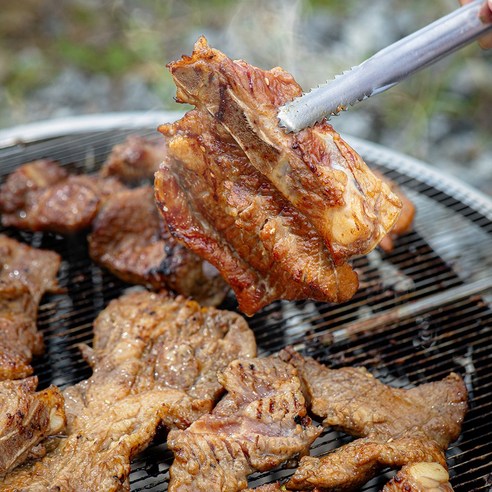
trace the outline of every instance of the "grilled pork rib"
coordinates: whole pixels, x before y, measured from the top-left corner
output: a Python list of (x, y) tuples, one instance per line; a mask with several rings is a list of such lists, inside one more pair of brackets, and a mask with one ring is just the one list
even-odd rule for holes
[(307, 454), (310, 446), (321, 431), (320, 427), (313, 426), (308, 416), (299, 378), (295, 369), (277, 358), (271, 357), (262, 359), (238, 360), (231, 363), (218, 379), (228, 392), (210, 414), (206, 414), (185, 430), (172, 430), (168, 438), (168, 445), (175, 455), (175, 459), (170, 469), (169, 491), (235, 492), (247, 488), (247, 476), (256, 470), (267, 471), (291, 459)]
[(374, 176), (356, 153), (325, 122), (295, 135), (287, 135), (278, 128), (276, 113), (279, 106), (302, 91), (290, 75), (279, 69), (264, 71), (240, 61), (232, 61), (220, 52), (210, 48), (202, 37), (195, 46), (193, 54), (169, 65), (177, 87), (178, 100), (195, 105), (197, 109), (174, 124), (164, 125), (159, 129), (169, 140), (169, 154), (156, 174), (155, 189), (160, 208), (175, 237), (217, 267), (235, 291), (241, 309), (249, 315), (276, 299), (296, 299), (310, 297), (319, 300), (341, 302), (350, 298), (357, 288), (357, 276), (345, 262), (352, 255), (366, 253), (375, 247), (396, 221), (401, 205), (398, 199), (381, 180)]
[(67, 437), (61, 441), (57, 448), (31, 466), (13, 471), (0, 482), (0, 489), (6, 491), (23, 490), (104, 491), (129, 490), (128, 476), (132, 457), (148, 445), (160, 425), (183, 428), (211, 409), (223, 389), (216, 376), (230, 361), (240, 357), (254, 357), (256, 350), (254, 336), (243, 319), (235, 313), (200, 307), (197, 303), (179, 297), (175, 299), (163, 293), (157, 294), (144, 291), (130, 293), (110, 303), (95, 321), (93, 348), (84, 347), (83, 354), (93, 368), (93, 374), (89, 379), (64, 390), (67, 418)]
[(116, 179), (84, 175), (68, 175), (66, 171), (55, 162), (50, 160), (38, 160), (21, 166), (14, 171), (0, 188), (0, 211), (2, 215), (2, 224), (28, 230), (56, 232), (63, 234), (68, 234), (84, 230), (90, 226), (104, 200), (115, 192), (123, 189), (123, 185)]
[(53, 292), (58, 290), (56, 278), (61, 259), (55, 252), (33, 248), (0, 234), (0, 330), (2, 334), (0, 341), (0, 380), (23, 378), (32, 374), (30, 363), (33, 355), (40, 355), (43, 351), (43, 344), (42, 335), (37, 330), (36, 323), (38, 306), (41, 298), (45, 292)]
[(218, 305), (225, 298), (226, 288), (221, 276), (211, 268), (209, 273), (202, 259), (175, 241), (163, 223), (155, 204), (152, 186), (143, 186), (138, 188), (121, 191), (108, 199), (98, 214), (93, 224), (92, 231), (88, 238), (90, 256), (97, 263), (107, 268), (118, 277), (130, 283), (142, 284), (158, 290), (167, 288), (185, 296), (194, 298), (203, 305)]
[(167, 224), (178, 239), (216, 266), (234, 290), (242, 310), (249, 315), (278, 298), (291, 299), (313, 298), (323, 301), (327, 296), (335, 296), (340, 300), (351, 297), (357, 284), (356, 275), (348, 265), (335, 267), (328, 251), (314, 229), (253, 166), (228, 134), (207, 114), (202, 114), (195, 110), (169, 128), (173, 135), (168, 145), (175, 159), (164, 163), (156, 177), (156, 198), (161, 204)]
[(156, 172), (166, 153), (166, 142), (161, 139), (154, 141), (138, 136), (129, 136), (125, 141), (113, 147), (110, 154), (103, 165), (99, 174), (103, 177), (113, 176), (125, 183), (137, 183), (151, 180)]
[(40, 392), (35, 392), (37, 381), (36, 376), (17, 381), (0, 381), (0, 476), (2, 476), (23, 462), (30, 457), (42, 455), (45, 451), (41, 443), (47, 436), (55, 435), (64, 431), (66, 423), (64, 405), (64, 400), (58, 388), (52, 386)]
[(92, 225), (93, 231), (89, 238), (90, 256), (124, 281), (146, 285), (158, 290), (167, 288), (186, 296), (195, 298), (204, 305), (217, 305), (224, 299), (226, 292), (225, 284), (216, 270), (207, 265), (196, 255), (174, 240), (162, 220), (155, 206), (153, 189), (151, 185), (129, 190), (112, 175), (128, 180), (149, 177), (162, 151), (162, 143), (152, 144), (136, 136), (114, 149), (113, 156), (98, 176), (68, 175), (66, 170), (53, 161), (41, 160), (22, 165), (10, 175), (0, 190), (0, 208), (3, 224), (35, 231), (39, 230), (67, 234), (81, 231)]
[(280, 357), (295, 366), (298, 370), (314, 414), (323, 418), (323, 425), (338, 428), (353, 436), (363, 437), (320, 458), (308, 457), (302, 459), (299, 467), (288, 482), (287, 487), (296, 490), (308, 490), (318, 487), (328, 490), (354, 490), (375, 475), (384, 466), (398, 467), (419, 462), (435, 462), (445, 467), (445, 450), (459, 435), (467, 407), (467, 393), (463, 380), (454, 372), (441, 381), (424, 384), (407, 390), (390, 387), (380, 382), (363, 368), (345, 368), (332, 370), (309, 358), (304, 358), (292, 350), (283, 350)]

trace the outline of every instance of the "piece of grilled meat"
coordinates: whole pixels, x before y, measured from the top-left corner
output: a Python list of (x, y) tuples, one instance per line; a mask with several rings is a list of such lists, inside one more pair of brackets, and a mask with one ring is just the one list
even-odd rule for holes
[(363, 437), (320, 458), (308, 457), (302, 459), (299, 467), (286, 486), (296, 490), (312, 489), (316, 487), (328, 490), (353, 490), (371, 478), (383, 466), (399, 467), (416, 462), (436, 462), (445, 466), (444, 450), (458, 437), (467, 408), (467, 393), (463, 380), (454, 372), (441, 381), (424, 384), (407, 390), (390, 387), (380, 382), (363, 368), (345, 368), (332, 370), (309, 358), (304, 358), (289, 348), (281, 353), (281, 358), (294, 365), (298, 370), (314, 414), (323, 418), (323, 425), (334, 427), (354, 436)]
[(124, 187), (116, 178), (84, 175), (68, 175), (66, 171), (54, 161), (48, 160), (39, 160), (22, 165), (9, 175), (7, 179), (0, 188), (0, 208), (2, 224), (6, 227), (10, 226), (33, 231), (47, 231), (68, 234), (87, 229), (91, 224), (104, 200)]
[(386, 440), (380, 437), (370, 438), (361, 438), (340, 447), (320, 458), (307, 456), (302, 459), (299, 467), (286, 485), (289, 490), (308, 490), (320, 488), (324, 491), (349, 491), (358, 490), (381, 470), (386, 467), (395, 469), (412, 463), (427, 462), (438, 463), (442, 468), (446, 466), (445, 456), (443, 451), (437, 443), (417, 431), (413, 431), (409, 435)]
[(38, 306), (41, 298), (45, 292), (53, 292), (58, 290), (56, 278), (61, 259), (57, 253), (50, 251), (37, 249), (21, 243), (4, 235), (0, 234), (0, 330), (2, 334), (0, 341), (0, 380), (23, 378), (32, 374), (30, 363), (33, 356), (43, 353), (43, 342), (41, 333), (37, 331), (36, 323)]
[(301, 93), (301, 89), (290, 75), (279, 69), (264, 71), (240, 61), (232, 61), (220, 52), (209, 48), (202, 37), (195, 46), (193, 54), (169, 65), (177, 87), (178, 100), (195, 105), (197, 110), (174, 124), (161, 126), (160, 130), (169, 140), (169, 155), (155, 176), (156, 198), (174, 236), (216, 266), (234, 289), (242, 310), (249, 315), (275, 299), (294, 299), (310, 297), (320, 300), (340, 302), (349, 299), (357, 288), (357, 276), (345, 262), (350, 256), (369, 252), (390, 229), (397, 218), (401, 204), (385, 183), (374, 176), (360, 158), (327, 123), (322, 123), (295, 135), (288, 135), (278, 128), (277, 108)]
[(224, 299), (226, 292), (225, 283), (215, 269), (204, 264), (202, 259), (177, 242), (166, 229), (155, 204), (152, 186), (143, 186), (138, 188), (122, 191), (110, 197), (99, 212), (93, 224), (92, 231), (88, 238), (90, 256), (97, 263), (105, 267), (120, 278), (128, 282), (145, 285), (157, 290), (167, 288), (185, 296), (194, 298), (203, 305), (218, 305)]
[(128, 476), (132, 457), (148, 445), (159, 426), (184, 428), (211, 409), (223, 390), (217, 379), (217, 372), (222, 370), (234, 359), (254, 356), (256, 351), (254, 336), (244, 320), (237, 314), (212, 308), (201, 308), (196, 302), (165, 295), (144, 291), (129, 293), (111, 302), (95, 321), (93, 348), (85, 347), (82, 352), (93, 368), (93, 375), (88, 379), (64, 391), (67, 417), (67, 437), (61, 441), (57, 448), (35, 463), (13, 471), (0, 482), (0, 489), (5, 491), (24, 490), (102, 491), (129, 490)]
[(271, 357), (259, 359), (236, 360), (219, 376), (219, 380), (228, 392), (210, 414), (206, 414), (185, 430), (174, 430), (169, 433), (168, 444), (176, 456), (170, 470), (169, 491), (233, 492), (247, 488), (247, 476), (253, 472), (269, 470), (287, 461), (307, 454), (312, 443), (321, 432), (321, 428), (314, 426), (308, 416), (299, 378), (295, 369), (277, 358)]
[(0, 476), (2, 476), (29, 458), (42, 456), (45, 452), (42, 442), (47, 436), (55, 435), (64, 431), (66, 423), (64, 405), (64, 400), (58, 388), (52, 386), (40, 392), (35, 392), (38, 380), (35, 376), (18, 381), (0, 381)]
[(166, 143), (164, 139), (152, 140), (140, 136), (132, 135), (123, 142), (114, 146), (100, 171), (100, 176), (104, 177), (113, 176), (125, 183), (137, 183), (152, 180), (154, 175), (163, 159), (166, 154)]
[(340, 300), (351, 297), (357, 284), (356, 275), (348, 265), (335, 267), (328, 251), (314, 229), (273, 186), (264, 180), (234, 141), (210, 115), (195, 110), (167, 129), (174, 134), (169, 143), (170, 152), (174, 157), (163, 164), (156, 176), (156, 197), (164, 212), (165, 218), (172, 232), (189, 247), (216, 266), (234, 290), (242, 311), (251, 314), (276, 299), (295, 299), (312, 298), (325, 301), (328, 295)]

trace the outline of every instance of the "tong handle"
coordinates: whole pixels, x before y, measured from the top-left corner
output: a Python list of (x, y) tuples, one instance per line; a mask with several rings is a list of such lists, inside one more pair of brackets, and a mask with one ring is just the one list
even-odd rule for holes
[(314, 89), (280, 108), (278, 116), (280, 124), (288, 131), (299, 131), (355, 103), (373, 95), (383, 92), (419, 70), (428, 66), (473, 41), (491, 29), (492, 25), (481, 21), (480, 14), (483, 0), (475, 0), (410, 35), (383, 49), (356, 67), (335, 79), (331, 82)]
[(381, 77), (380, 92), (388, 88), (417, 71), (428, 66), (459, 49), (472, 42), (492, 28), (492, 24), (484, 23), (479, 16), (483, 0), (475, 0), (443, 17), (423, 28), (380, 51), (367, 61), (372, 60), (372, 64), (384, 60), (386, 66), (391, 65), (398, 67), (398, 71), (386, 78)]

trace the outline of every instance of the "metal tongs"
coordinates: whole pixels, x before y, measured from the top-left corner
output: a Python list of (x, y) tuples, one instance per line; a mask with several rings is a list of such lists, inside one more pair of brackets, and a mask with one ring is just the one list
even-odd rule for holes
[(380, 51), (359, 65), (339, 75), (333, 80), (316, 88), (281, 107), (278, 114), (280, 126), (291, 132), (297, 132), (343, 110), (356, 103), (390, 88), (417, 71), (430, 65), (449, 54), (470, 43), (488, 31), (492, 29), (492, 24), (483, 22), (480, 18), (480, 11), (484, 0), (477, 0), (460, 8)]

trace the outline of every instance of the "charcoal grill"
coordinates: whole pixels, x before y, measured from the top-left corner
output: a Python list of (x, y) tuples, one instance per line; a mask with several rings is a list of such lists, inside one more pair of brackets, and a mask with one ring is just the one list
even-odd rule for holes
[[(288, 344), (334, 368), (347, 365), (364, 366), (386, 383), (403, 388), (439, 379), (454, 371), (464, 376), (470, 395), (470, 406), (461, 437), (448, 451), (451, 479), (455, 492), (492, 491), (492, 317), (490, 292), (492, 287), (492, 201), (456, 180), (438, 173), (425, 164), (363, 140), (348, 138), (350, 142), (369, 164), (397, 182), (415, 203), (418, 211), (414, 229), (397, 240), (391, 254), (377, 250), (353, 261), (360, 274), (361, 288), (351, 301), (340, 305), (311, 302), (275, 302), (248, 321), (257, 338), (260, 355), (274, 353)], [(65, 293), (45, 297), (39, 312), (39, 326), (46, 340), (46, 354), (33, 362), (42, 388), (52, 383), (64, 388), (90, 376), (90, 370), (79, 354), (77, 344), (92, 341), (91, 323), (112, 298), (116, 298), (129, 286), (89, 261), (85, 236), (64, 238), (54, 234), (32, 233), (0, 228), (1, 232), (32, 245), (57, 251), (63, 258), (60, 281)], [(21, 163), (44, 157), (54, 158), (75, 172), (95, 172), (113, 147), (131, 133), (157, 138), (156, 124), (176, 119), (177, 113), (139, 114), (87, 117), (27, 126), (0, 132), (0, 182)], [(171, 454), (162, 442), (157, 441), (132, 463), (131, 490), (166, 490)], [(315, 443), (311, 453), (318, 455), (347, 442), (349, 437), (334, 431), (326, 431)], [(252, 487), (287, 476), (293, 471), (282, 469), (270, 473), (252, 475), (250, 483)], [(389, 479), (384, 472), (362, 489), (376, 491)], [(235, 302), (229, 298), (223, 307), (235, 310)]]

